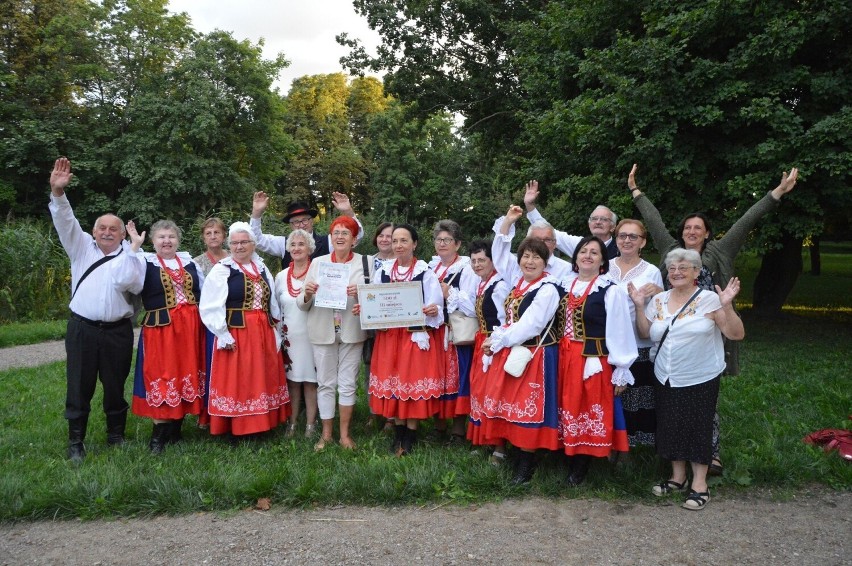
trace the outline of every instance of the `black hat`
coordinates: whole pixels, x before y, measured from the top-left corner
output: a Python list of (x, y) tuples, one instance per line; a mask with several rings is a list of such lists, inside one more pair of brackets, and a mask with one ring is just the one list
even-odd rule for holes
[(293, 216), (307, 215), (313, 218), (319, 214), (317, 210), (308, 206), (305, 202), (295, 201), (288, 205), (286, 214), (282, 219), (288, 223)]

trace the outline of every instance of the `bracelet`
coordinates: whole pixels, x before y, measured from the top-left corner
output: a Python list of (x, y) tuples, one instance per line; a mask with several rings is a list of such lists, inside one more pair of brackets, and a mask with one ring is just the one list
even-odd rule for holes
[(630, 192), (632, 195), (633, 191), (641, 190), (637, 187), (633, 188), (628, 187), (629, 192)]

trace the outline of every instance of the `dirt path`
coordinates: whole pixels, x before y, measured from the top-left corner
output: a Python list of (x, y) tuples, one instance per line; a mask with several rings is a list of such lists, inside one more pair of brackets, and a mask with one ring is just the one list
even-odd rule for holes
[(531, 498), (481, 506), (426, 508), (375, 508), (345, 507), (308, 510), (274, 509), (268, 512), (248, 510), (229, 515), (205, 514), (144, 520), (45, 522), (0, 525), (0, 564), (308, 564), (492, 564), (758, 564), (823, 565), (852, 564), (848, 535), (852, 530), (852, 493), (817, 491), (801, 493), (791, 500), (777, 503), (767, 493), (734, 499), (716, 497), (703, 512), (690, 512), (669, 504), (651, 505), (610, 503), (597, 500), (555, 500)]
[[(519, 499), (479, 506), (446, 506), (389, 508), (341, 507), (306, 510), (275, 508), (267, 512), (248, 510), (227, 514), (206, 513), (177, 517), (107, 521), (43, 521), (0, 525), (0, 565), (35, 564), (241, 564), (488, 564), (497, 563), (520, 564), (752, 564), (829, 565), (852, 564), (852, 492), (836, 492), (817, 487), (779, 502), (770, 492), (756, 490), (733, 497), (716, 494), (703, 512), (682, 511), (673, 500), (638, 504), (583, 500)], [(64, 359), (64, 345), (57, 343), (0, 349), (0, 369), (37, 365)]]

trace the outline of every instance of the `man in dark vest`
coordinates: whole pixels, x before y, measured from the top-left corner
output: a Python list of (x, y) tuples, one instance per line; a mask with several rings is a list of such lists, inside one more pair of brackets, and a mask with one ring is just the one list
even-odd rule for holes
[(72, 178), (70, 161), (64, 157), (56, 160), (50, 179), (51, 194), (49, 207), (61, 244), (70, 258), (72, 281), (71, 310), (65, 341), (67, 360), (67, 385), (65, 414), (69, 427), (68, 457), (75, 462), (81, 461), (86, 453), (84, 444), (91, 402), (99, 378), (103, 387), (103, 408), (106, 415), (107, 443), (113, 445), (123, 444), (128, 404), (124, 397), (124, 387), (130, 368), (133, 349), (133, 332), (131, 320), (134, 313), (130, 295), (141, 291), (142, 283), (138, 275), (138, 262), (125, 237), (125, 227), (121, 219), (109, 213), (98, 218), (91, 234), (84, 232), (74, 214), (65, 192)]
[[(592, 212), (588, 220), (589, 232), (603, 241), (610, 259), (616, 258), (619, 254), (613, 233), (617, 224), (617, 215), (605, 205), (598, 205)], [(537, 211), (536, 204), (539, 193), (537, 181), (533, 180), (527, 183), (524, 199), (524, 203), (527, 211), (527, 219), (532, 223), (543, 220), (543, 216)], [(574, 249), (583, 236), (574, 236), (558, 230), (554, 230), (557, 242), (556, 246), (559, 250), (567, 255), (569, 259), (573, 256)]]
[[(257, 240), (256, 248), (260, 251), (274, 255), (282, 258), (282, 267), (286, 268), (289, 264), (291, 259), (286, 247), (286, 237), (263, 234), (261, 228), (261, 219), (269, 203), (269, 197), (263, 190), (254, 194), (250, 225)], [(317, 210), (300, 201), (294, 201), (289, 204), (283, 220), (289, 223), (291, 230), (300, 229), (304, 230), (312, 236), (315, 242), (315, 249), (310, 258), (319, 257), (330, 253), (330, 235), (316, 233), (313, 228), (314, 218), (319, 214)], [(337, 192), (332, 192), (332, 203), (335, 209), (341, 214), (354, 218), (358, 224), (359, 230), (356, 239), (359, 243), (364, 234), (363, 227), (353, 211), (351, 204), (347, 195)]]

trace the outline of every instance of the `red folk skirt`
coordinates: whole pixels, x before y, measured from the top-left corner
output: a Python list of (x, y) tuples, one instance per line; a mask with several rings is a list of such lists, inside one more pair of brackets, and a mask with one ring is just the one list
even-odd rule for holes
[[(503, 368), (511, 348), (505, 348), (496, 353), (487, 372), (482, 376), (481, 359), (475, 359), (472, 365), (479, 374), (471, 377), (471, 410), (468, 437), (474, 445), (494, 444), (503, 439), (524, 450), (546, 449), (553, 450), (559, 447), (557, 412), (557, 345), (539, 348), (530, 361), (521, 377), (517, 378), (506, 373)], [(480, 351), (482, 341), (477, 336), (476, 351)]]
[(134, 414), (154, 419), (173, 420), (181, 419), (186, 415), (197, 415), (202, 412), (206, 383), (205, 350), (205, 332), (196, 305), (182, 304), (170, 310), (171, 323), (164, 326), (142, 328), (137, 353), (132, 410)]
[(282, 357), (275, 342), (275, 335), (265, 312), (260, 310), (245, 311), (245, 327), (229, 329), (236, 342), (235, 350), (223, 350), (214, 345), (212, 357), (208, 411), (210, 418), (210, 432), (214, 435), (230, 433), (234, 435), (244, 435), (268, 431), (287, 420), (291, 413), (290, 401)]
[(420, 350), (417, 344), (411, 341), (411, 332), (406, 328), (393, 328), (386, 330), (381, 330), (376, 333), (370, 367), (369, 392), (369, 401), (372, 412), (387, 418), (406, 419), (427, 419), (438, 413), (440, 406), (440, 397), (444, 392), (443, 344), (438, 342), (436, 330), (427, 330), (430, 337), (430, 350)]
[[(562, 447), (567, 455), (583, 454), (598, 457), (608, 457), (612, 450), (625, 452), (629, 450), (627, 435), (623, 423), (623, 414), (615, 415), (616, 408), (621, 412), (621, 403), (616, 404), (611, 379), (613, 370), (605, 358), (601, 358), (602, 371), (584, 380), (583, 373), (586, 358), (582, 355), (584, 343), (563, 338), (559, 344), (559, 382), (560, 386), (559, 421), (559, 434)], [(615, 427), (616, 421), (622, 423), (620, 427)]]

